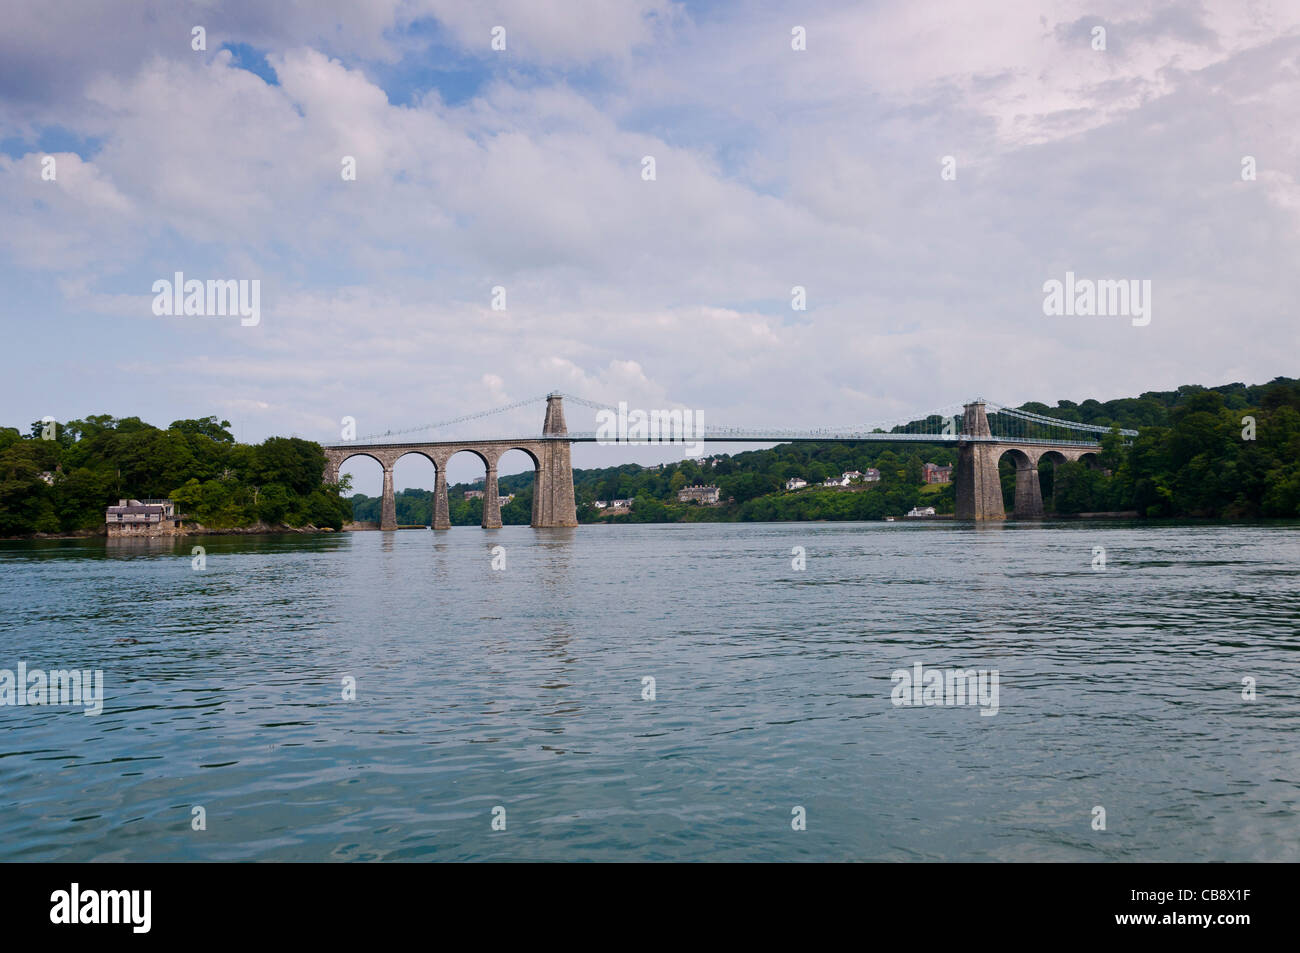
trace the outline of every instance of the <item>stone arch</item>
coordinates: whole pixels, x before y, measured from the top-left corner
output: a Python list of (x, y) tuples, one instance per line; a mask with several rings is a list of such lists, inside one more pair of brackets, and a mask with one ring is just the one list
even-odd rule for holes
[(1055, 472), (1058, 465), (1068, 462), (1078, 456), (1074, 451), (1066, 450), (1047, 449), (1040, 453), (1038, 459), (1038, 475), (1040, 490), (1040, 495), (1045, 509), (1056, 510), (1053, 502), (1055, 494)]
[(358, 450), (331, 454), (327, 456), (327, 466), (324, 478), (324, 483), (338, 483), (343, 467), (352, 460), (360, 457), (372, 460), (380, 468), (381, 474), (386, 465), (382, 457), (372, 452), (363, 450)]
[(1014, 447), (1007, 447), (999, 454), (998, 461), (999, 465), (1005, 458), (1010, 457), (1011, 461), (1016, 467), (1017, 470), (1036, 466), (1036, 461), (1032, 459), (1024, 450)]
[(478, 458), (485, 468), (494, 467), (496, 463), (496, 456), (489, 456), (487, 451), (483, 448), (468, 445), (450, 448), (450, 452), (443, 458), (445, 464), (449, 464), (452, 459), (461, 454), (468, 453)]
[(412, 448), (410, 449), (404, 449), (397, 453), (392, 459), (394, 465), (399, 461), (404, 458), (411, 455), (421, 456), (438, 468), (438, 461), (434, 454), (425, 450), (418, 448)]
[[(481, 524), (484, 529), (501, 528), (499, 498), (499, 489), (497, 479), (497, 462), (501, 453), (496, 448), (468, 445), (451, 448), (444, 461), (448, 467), (453, 458), (462, 453), (469, 453), (479, 458), (485, 469)], [(440, 528), (435, 519), (435, 529)]]
[(497, 459), (497, 463), (512, 450), (517, 450), (526, 456), (533, 464), (533, 505), (530, 514), (530, 523), (536, 527), (541, 524), (542, 498), (542, 490), (546, 490), (546, 474), (543, 470), (542, 457), (534, 448), (521, 443), (511, 446), (501, 448)]
[(526, 455), (533, 464), (534, 481), (532, 492), (531, 515), (531, 525), (536, 526), (540, 525), (542, 492), (545, 488), (545, 479), (542, 460), (538, 453), (531, 447), (523, 444), (517, 444), (512, 446), (502, 447), (498, 456), (498, 466), (501, 459), (512, 451), (519, 451)]
[[(402, 447), (389, 454), (389, 466), (393, 475), (394, 501), (394, 518), (396, 518), (396, 490), (428, 490), (430, 494), (427, 517), (424, 511), (424, 504), (418, 499), (407, 499), (405, 515), (408, 524), (425, 526), (426, 517), (430, 526), (434, 521), (439, 463), (435, 455), (424, 448), (412, 447)], [(399, 481), (397, 471), (403, 461), (409, 461), (403, 468), (406, 476)], [(432, 467), (432, 472), (426, 469), (418, 460), (423, 460)], [(430, 475), (434, 484), (430, 487)]]
[[(379, 466), (386, 487), (388, 480), (388, 465), (380, 454), (363, 449), (341, 448), (327, 448), (326, 453), (326, 464), (322, 479), (324, 484), (337, 484), (341, 477), (341, 471), (344, 466), (353, 459), (360, 457), (370, 459)], [(381, 496), (381, 507), (380, 522), (382, 526), (384, 507), (384, 502)], [(354, 487), (353, 492), (357, 492)]]
[(997, 462), (999, 469), (1003, 460), (1008, 458), (1015, 468), (1015, 481), (1013, 515), (1015, 519), (1041, 519), (1044, 515), (1037, 460), (1024, 450), (1016, 447), (1009, 447), (998, 454)]
[(503, 447), (498, 459), (506, 453), (515, 450), (522, 452), (528, 456), (532, 461), (535, 468), (542, 466), (541, 461), (538, 455), (533, 448), (522, 444), (518, 444), (505, 447)]
[[(355, 451), (336, 452), (329, 454), (327, 466), (336, 478), (342, 467), (349, 461), (357, 457), (366, 457), (376, 462), (381, 468), (385, 466), (384, 461), (374, 453), (366, 450), (357, 450)], [(336, 482), (336, 480), (327, 480), (327, 482)]]

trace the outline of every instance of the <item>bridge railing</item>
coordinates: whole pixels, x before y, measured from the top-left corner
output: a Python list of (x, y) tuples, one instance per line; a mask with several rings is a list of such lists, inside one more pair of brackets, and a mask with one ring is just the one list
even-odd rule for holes
[(711, 431), (689, 439), (654, 436), (631, 438), (612, 438), (600, 436), (593, 432), (572, 432), (560, 439), (576, 442), (596, 442), (612, 445), (678, 444), (701, 442), (762, 442), (767, 443), (796, 442), (827, 442), (848, 441), (852, 442), (917, 443), (929, 444), (942, 443), (954, 444), (967, 442), (990, 443), (1020, 442), (1027, 443), (1046, 443), (1056, 445), (1098, 447), (1100, 441), (1050, 438), (1041, 439), (1004, 436), (974, 436), (962, 434), (870, 433), (851, 432), (847, 433), (793, 431), (761, 431), (735, 430), (731, 431)]
[(333, 450), (400, 449), (404, 447), (417, 448), (434, 445), (465, 446), (494, 443), (553, 441), (633, 446), (656, 445), (683, 445), (697, 443), (719, 443), (850, 442), (914, 443), (922, 444), (991, 443), (1038, 443), (1056, 446), (1101, 447), (1098, 441), (1051, 438), (1013, 437), (995, 435), (975, 437), (961, 434), (858, 433), (737, 431), (712, 432), (688, 439), (660, 436), (611, 438), (591, 432), (572, 432), (562, 436), (497, 437), (493, 438), (387, 442), (379, 441), (356, 441), (324, 443), (323, 448)]

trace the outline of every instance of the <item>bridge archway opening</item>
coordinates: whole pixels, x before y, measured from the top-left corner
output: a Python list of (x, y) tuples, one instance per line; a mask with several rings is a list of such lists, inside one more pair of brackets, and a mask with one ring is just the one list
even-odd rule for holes
[(433, 495), (436, 478), (436, 464), (429, 455), (417, 450), (412, 450), (397, 458), (393, 465), (393, 486), (396, 499), (396, 518), (399, 525), (432, 525)]
[(448, 505), (450, 521), (453, 526), (482, 524), (489, 461), (485, 455), (476, 449), (467, 447), (455, 451), (447, 460)]
[[(1027, 512), (1018, 512), (1016, 506), (1018, 481), (1023, 486), (1024, 477), (1020, 475), (1022, 471), (1029, 471), (1033, 465), (1027, 453), (1015, 448), (1008, 448), (998, 458), (998, 471), (999, 481), (1002, 492), (1005, 512), (1019, 518), (1029, 518), (1036, 514)], [(1021, 510), (1026, 508), (1022, 501)]]
[[(358, 452), (347, 457), (339, 464), (338, 473), (341, 482), (345, 476), (350, 478), (350, 488), (344, 497), (353, 501), (353, 520), (361, 522), (370, 521), (378, 523), (381, 517), (381, 500), (383, 489), (383, 466), (380, 460), (368, 453)], [(357, 499), (364, 496), (365, 500)]]
[(501, 518), (504, 525), (528, 525), (533, 522), (534, 512), (533, 503), (541, 463), (532, 451), (521, 447), (513, 447), (502, 453), (498, 461), (498, 479), (501, 497)]
[(1061, 464), (1067, 462), (1067, 458), (1061, 452), (1050, 450), (1040, 455), (1038, 462), (1038, 470), (1042, 500), (1047, 511), (1052, 512), (1056, 510), (1054, 499), (1056, 483), (1056, 468)]

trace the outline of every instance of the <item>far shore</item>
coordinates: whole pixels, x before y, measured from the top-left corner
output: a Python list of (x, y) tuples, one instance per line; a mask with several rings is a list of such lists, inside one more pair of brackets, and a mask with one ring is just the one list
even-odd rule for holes
[[(1072, 514), (1049, 514), (1042, 519), (1018, 520), (1012, 517), (991, 523), (1031, 525), (1054, 522), (1097, 521), (1138, 521), (1153, 527), (1175, 524), (1199, 523), (1227, 525), (1241, 523), (1286, 524), (1294, 519), (1253, 517), (1227, 518), (1188, 517), (1152, 519), (1143, 518), (1137, 511), (1109, 511)], [(345, 525), (341, 530), (311, 526), (298, 527), (257, 524), (248, 527), (226, 528), (199, 527), (180, 534), (130, 537), (116, 537), (113, 541), (160, 540), (207, 536), (252, 535), (302, 535), (347, 532), (381, 532), (375, 522), (354, 522)], [(14, 536), (0, 536), (0, 542), (13, 541), (65, 540), (98, 538), (108, 540), (106, 529), (102, 528), (55, 534), (40, 533)], [(742, 524), (746, 521), (724, 520), (664, 521), (659, 523), (597, 520), (580, 526), (634, 525), (639, 526), (709, 523)], [(953, 514), (936, 514), (932, 516), (911, 517), (899, 516), (891, 521), (901, 524), (935, 522), (957, 523)], [(774, 525), (808, 523), (876, 523), (888, 520), (782, 520), (778, 521), (752, 521), (751, 526), (761, 522)], [(429, 530), (430, 526), (418, 524), (400, 524), (396, 530)], [(529, 524), (508, 524), (524, 526)]]

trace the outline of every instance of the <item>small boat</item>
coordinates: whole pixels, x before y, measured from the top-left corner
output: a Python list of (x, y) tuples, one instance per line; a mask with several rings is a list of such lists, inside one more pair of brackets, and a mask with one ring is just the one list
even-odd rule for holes
[(891, 522), (897, 521), (896, 520), (896, 518), (892, 516), (886, 516), (885, 518), (884, 516), (884, 521)]

